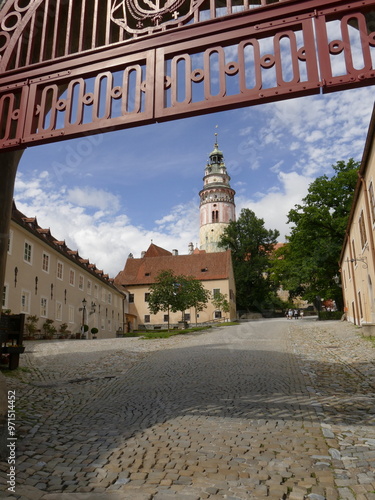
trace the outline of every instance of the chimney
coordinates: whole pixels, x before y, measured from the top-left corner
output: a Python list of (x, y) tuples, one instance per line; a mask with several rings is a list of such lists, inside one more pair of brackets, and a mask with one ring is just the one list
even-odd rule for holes
[(142, 251), (141, 254), (141, 258), (144, 258), (146, 253), (146, 251)]
[(173, 256), (177, 256), (178, 254), (178, 250), (177, 249), (173, 249), (172, 252)]

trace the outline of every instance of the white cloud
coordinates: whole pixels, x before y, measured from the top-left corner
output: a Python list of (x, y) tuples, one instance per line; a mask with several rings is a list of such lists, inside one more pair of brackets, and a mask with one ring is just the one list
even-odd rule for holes
[(296, 204), (300, 203), (303, 197), (307, 194), (308, 186), (315, 179), (301, 175), (296, 172), (279, 172), (278, 177), (282, 187), (277, 191), (272, 189), (267, 193), (256, 193), (253, 199), (247, 199), (244, 197), (238, 197), (236, 202), (237, 208), (237, 216), (240, 216), (240, 211), (244, 208), (248, 208), (254, 212), (257, 217), (264, 219), (266, 229), (277, 229), (280, 233), (279, 241), (285, 241), (285, 236), (290, 233), (290, 228), (287, 222), (287, 214)]
[(81, 188), (77, 187), (68, 190), (66, 199), (70, 202), (77, 205), (84, 207), (89, 207), (98, 208), (102, 210), (102, 211), (109, 210), (112, 212), (118, 212), (120, 205), (120, 201), (118, 196), (113, 195), (113, 194), (103, 190), (90, 187)]
[[(196, 243), (199, 227), (199, 209), (193, 202), (172, 208), (171, 213), (156, 222), (155, 230), (149, 230), (134, 226), (125, 214), (115, 214), (120, 208), (117, 197), (99, 189), (85, 188), (73, 188), (67, 191), (63, 187), (58, 190), (41, 174), (35, 177), (33, 173), (27, 181), (24, 175), (18, 175), (15, 188), (15, 199), (18, 209), (28, 216), (36, 216), (40, 226), (50, 228), (53, 235), (59, 240), (64, 240), (71, 249), (78, 250), (81, 256), (88, 259), (111, 276), (115, 276), (123, 268), (129, 252), (139, 258), (142, 251), (147, 249), (151, 242), (169, 250), (176, 248), (182, 253), (187, 253), (189, 242)], [(92, 216), (87, 209), (100, 206), (105, 210), (98, 210)]]

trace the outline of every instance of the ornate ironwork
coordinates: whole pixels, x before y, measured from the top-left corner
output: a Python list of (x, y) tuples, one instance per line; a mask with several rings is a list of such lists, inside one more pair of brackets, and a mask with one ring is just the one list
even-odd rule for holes
[(375, 80), (375, 0), (355, 0), (349, 3), (337, 0), (182, 0), (63, 0), (8, 0), (0, 11), (0, 144), (1, 149), (16, 148), (88, 134), (264, 102), (373, 84)]

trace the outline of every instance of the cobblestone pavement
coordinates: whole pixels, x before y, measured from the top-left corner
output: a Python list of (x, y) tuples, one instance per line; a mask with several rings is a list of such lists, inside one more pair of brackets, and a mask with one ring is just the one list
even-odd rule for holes
[(375, 360), (373, 343), (360, 337), (360, 330), (344, 322), (318, 322), (306, 319), (302, 320), (266, 320), (210, 330), (202, 334), (183, 335), (161, 340), (124, 339), (54, 342), (27, 342), (27, 353), (22, 356), (21, 369), (8, 378), (9, 388), (16, 391), (17, 421), (16, 494), (8, 492), (9, 463), (0, 463), (0, 498), (27, 500), (197, 500), (212, 499), (375, 500)]

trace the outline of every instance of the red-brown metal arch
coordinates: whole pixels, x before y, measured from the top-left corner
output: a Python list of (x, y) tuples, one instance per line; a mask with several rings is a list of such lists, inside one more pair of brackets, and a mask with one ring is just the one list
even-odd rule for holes
[(44, 0), (8, 0), (0, 11), (0, 149), (17, 149), (27, 146), (95, 133), (265, 102), (373, 84), (375, 76), (374, 64), (375, 36), (374, 26), (375, 0), (356, 0), (352, 2), (313, 0), (166, 0), (148, 4), (149, 10), (139, 0)]

